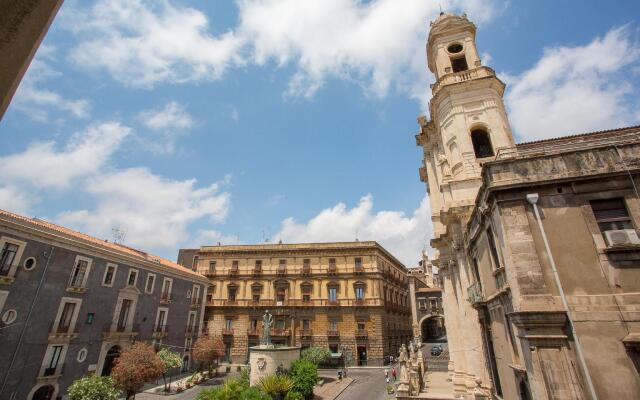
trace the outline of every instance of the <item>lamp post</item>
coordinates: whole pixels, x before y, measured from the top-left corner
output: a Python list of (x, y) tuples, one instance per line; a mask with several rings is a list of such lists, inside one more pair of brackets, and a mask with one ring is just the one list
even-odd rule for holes
[(347, 364), (347, 349), (348, 349), (345, 345), (341, 345), (341, 349), (343, 358), (343, 371), (345, 372), (345, 376), (346, 378)]

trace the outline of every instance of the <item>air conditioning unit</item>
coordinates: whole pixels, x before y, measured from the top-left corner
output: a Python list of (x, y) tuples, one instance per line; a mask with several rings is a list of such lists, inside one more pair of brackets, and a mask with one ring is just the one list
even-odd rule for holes
[(605, 231), (604, 234), (607, 244), (610, 247), (629, 245), (640, 245), (640, 239), (635, 229), (624, 229), (622, 230), (615, 230)]

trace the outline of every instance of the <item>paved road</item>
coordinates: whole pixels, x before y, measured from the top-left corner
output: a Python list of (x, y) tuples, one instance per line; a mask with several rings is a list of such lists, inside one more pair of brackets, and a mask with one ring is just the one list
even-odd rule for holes
[(385, 400), (394, 399), (394, 395), (387, 395), (385, 378), (383, 369), (349, 369), (349, 376), (356, 380), (335, 399), (338, 400)]

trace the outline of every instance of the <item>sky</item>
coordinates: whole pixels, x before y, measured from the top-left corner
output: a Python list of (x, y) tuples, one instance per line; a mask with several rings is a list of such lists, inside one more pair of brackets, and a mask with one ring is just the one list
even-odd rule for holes
[(442, 8), (447, 12), (464, 13), (478, 26), (477, 43), (484, 65), (491, 66), (506, 84), (505, 103), (517, 142), (640, 124), (640, 1), (617, 1), (606, 5), (599, 1), (402, 0), (230, 1), (99, 0), (94, 2), (65, 0), (0, 125), (0, 208), (61, 224), (110, 241), (118, 237), (126, 244), (174, 260), (179, 248), (215, 244), (376, 240), (408, 266), (415, 266), (431, 235), (430, 212), (425, 187), (417, 175), (422, 155), (415, 143), (418, 116), (425, 115), (433, 78), (426, 66), (425, 46), (429, 25)]

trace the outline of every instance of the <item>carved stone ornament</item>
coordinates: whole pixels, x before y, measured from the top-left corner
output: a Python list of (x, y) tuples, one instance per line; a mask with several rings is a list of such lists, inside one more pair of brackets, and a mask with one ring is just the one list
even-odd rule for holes
[(266, 359), (264, 358), (258, 358), (256, 364), (259, 370), (264, 370), (266, 366)]

